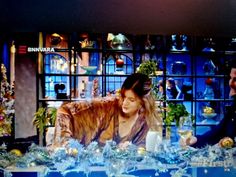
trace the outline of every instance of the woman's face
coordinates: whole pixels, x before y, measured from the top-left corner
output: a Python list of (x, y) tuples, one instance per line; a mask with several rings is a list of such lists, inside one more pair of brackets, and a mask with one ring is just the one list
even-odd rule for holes
[(229, 85), (231, 89), (230, 92), (230, 96), (236, 95), (236, 68), (232, 68), (231, 71), (230, 76)]
[(142, 105), (141, 106), (141, 101), (139, 97), (135, 95), (135, 93), (131, 90), (126, 90), (124, 93), (123, 101), (122, 103), (122, 107), (121, 105), (123, 113), (124, 113), (128, 116), (131, 116), (137, 113), (141, 107)]

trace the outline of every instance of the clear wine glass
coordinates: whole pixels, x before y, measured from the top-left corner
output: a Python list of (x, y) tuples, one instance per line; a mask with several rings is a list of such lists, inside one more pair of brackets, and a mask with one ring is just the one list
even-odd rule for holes
[(178, 128), (178, 132), (180, 139), (180, 143), (181, 141), (180, 145), (185, 149), (187, 147), (186, 143), (187, 139), (191, 137), (193, 133), (193, 129), (191, 115), (187, 116), (184, 116), (180, 117), (179, 122)]

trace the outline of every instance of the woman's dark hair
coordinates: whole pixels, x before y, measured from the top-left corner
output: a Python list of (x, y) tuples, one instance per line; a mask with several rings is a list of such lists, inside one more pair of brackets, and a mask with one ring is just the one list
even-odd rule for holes
[(140, 97), (142, 97), (149, 94), (151, 90), (151, 80), (147, 75), (139, 73), (136, 73), (129, 75), (124, 82), (121, 88), (121, 95), (123, 96), (125, 90), (133, 90), (136, 95)]
[(146, 120), (148, 125), (151, 130), (156, 130), (161, 131), (162, 129), (162, 118), (158, 115), (157, 108), (155, 103), (155, 99), (152, 93), (152, 84), (151, 80), (147, 75), (140, 73), (136, 73), (129, 75), (124, 82), (121, 88), (121, 98), (123, 98), (126, 90), (131, 90), (141, 99), (142, 103), (142, 107), (140, 111), (144, 116), (145, 114)]

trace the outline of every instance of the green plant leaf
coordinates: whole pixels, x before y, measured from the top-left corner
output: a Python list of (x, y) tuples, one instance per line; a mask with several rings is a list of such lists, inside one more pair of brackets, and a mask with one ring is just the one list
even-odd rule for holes
[(37, 128), (38, 128), (40, 134), (43, 134), (44, 130), (44, 127), (48, 124), (49, 120), (48, 121), (46, 109), (47, 108), (41, 107), (35, 112), (33, 119), (33, 125)]

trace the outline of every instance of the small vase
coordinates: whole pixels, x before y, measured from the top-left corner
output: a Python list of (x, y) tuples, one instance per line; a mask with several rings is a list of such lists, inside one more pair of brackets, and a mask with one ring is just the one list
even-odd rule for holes
[(207, 85), (206, 84), (206, 88), (204, 92), (204, 99), (214, 99), (214, 91), (212, 87), (213, 86)]

